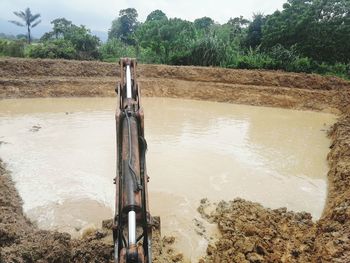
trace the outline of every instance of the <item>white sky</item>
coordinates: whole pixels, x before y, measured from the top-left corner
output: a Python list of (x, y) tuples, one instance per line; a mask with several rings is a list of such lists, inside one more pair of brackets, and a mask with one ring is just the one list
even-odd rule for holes
[(124, 9), (130, 7), (136, 8), (139, 15), (139, 21), (144, 21), (149, 13), (156, 9), (160, 9), (169, 17), (177, 17), (192, 21), (197, 18), (208, 16), (221, 24), (227, 22), (229, 18), (242, 15), (246, 18), (251, 18), (253, 13), (261, 12), (265, 14), (270, 14), (277, 9), (281, 9), (286, 0), (214, 0), (210, 1), (192, 0), (112, 0), (0, 0), (0, 19), (7, 20), (15, 20), (17, 19), (13, 12), (14, 11), (24, 10), (27, 6), (31, 9), (32, 13), (40, 13), (42, 17), (42, 25), (48, 25), (54, 18), (64, 17), (78, 25), (86, 25), (89, 29), (103, 31), (108, 31), (112, 20), (118, 16), (120, 9)]

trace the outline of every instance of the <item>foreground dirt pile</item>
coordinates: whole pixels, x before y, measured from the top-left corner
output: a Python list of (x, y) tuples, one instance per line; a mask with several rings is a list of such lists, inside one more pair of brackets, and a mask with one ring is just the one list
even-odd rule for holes
[(207, 207), (213, 206), (207, 202), (202, 202), (199, 210), (203, 216), (212, 222), (216, 222), (222, 235), (216, 243), (208, 246), (207, 251), (207, 256), (200, 261), (203, 262), (290, 262), (310, 262), (312, 257), (313, 247), (316, 229), (309, 213), (299, 213), (287, 212), (286, 208), (274, 209), (276, 210), (267, 209), (256, 203), (249, 202), (241, 199), (237, 199), (229, 202), (220, 202), (214, 211), (210, 213), (206, 212)]
[[(23, 213), (22, 208), (22, 202), (6, 169), (4, 163), (0, 160), (0, 262), (66, 262), (113, 262), (113, 248), (111, 231), (106, 228), (88, 233), (81, 239), (71, 239), (70, 234), (40, 230), (27, 219)], [(176, 253), (172, 247), (174, 239), (170, 237), (161, 238), (159, 231), (155, 231), (153, 244), (154, 262), (183, 262), (182, 254)]]

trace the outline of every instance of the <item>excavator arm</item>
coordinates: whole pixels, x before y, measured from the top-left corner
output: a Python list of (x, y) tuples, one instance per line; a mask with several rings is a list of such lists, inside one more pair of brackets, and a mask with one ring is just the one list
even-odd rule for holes
[(136, 72), (136, 68), (137, 64), (135, 59), (124, 58), (120, 60), (120, 82), (117, 86), (116, 90), (117, 96), (117, 107), (115, 116), (116, 126), (116, 146), (117, 170), (115, 179), (116, 189), (116, 193), (115, 212), (113, 230), (114, 246), (114, 255), (116, 263), (152, 263), (151, 249), (152, 229), (152, 218), (149, 211), (147, 187), (148, 179), (145, 156), (147, 148), (147, 144), (144, 135), (144, 114), (141, 105), (141, 98), (140, 87), (137, 81)]

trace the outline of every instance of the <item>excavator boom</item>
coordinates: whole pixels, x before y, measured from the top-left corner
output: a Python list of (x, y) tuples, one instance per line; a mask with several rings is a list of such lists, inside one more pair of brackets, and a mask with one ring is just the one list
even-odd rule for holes
[(140, 87), (137, 81), (136, 72), (136, 68), (137, 64), (135, 59), (124, 58), (120, 60), (120, 82), (117, 86), (116, 90), (117, 96), (117, 107), (115, 116), (116, 126), (116, 141), (117, 171), (115, 179), (116, 189), (116, 194), (115, 213), (113, 230), (114, 244), (114, 255), (116, 263), (151, 263), (152, 218), (149, 211), (147, 187), (148, 179), (145, 156), (147, 148), (147, 144), (144, 135), (144, 114), (141, 105), (141, 98)]

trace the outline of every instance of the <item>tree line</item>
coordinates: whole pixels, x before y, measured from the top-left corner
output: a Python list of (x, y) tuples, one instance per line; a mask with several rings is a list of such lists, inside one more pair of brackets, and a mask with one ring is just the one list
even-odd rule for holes
[(11, 44), (15, 55), (39, 58), (58, 58), (92, 60), (115, 61), (120, 57), (131, 56), (144, 63), (156, 63), (178, 65), (218, 66), (232, 68), (257, 69), (280, 69), (288, 71), (338, 75), (350, 79), (350, 0), (289, 0), (283, 6), (282, 10), (269, 15), (259, 13), (253, 15), (253, 19), (249, 20), (242, 17), (231, 18), (224, 24), (217, 23), (209, 17), (198, 18), (192, 22), (177, 18), (169, 18), (162, 10), (156, 10), (150, 13), (144, 22), (139, 22), (137, 10), (131, 8), (120, 10), (119, 15), (114, 19), (108, 32), (108, 41), (104, 44), (84, 26), (78, 26), (62, 17), (52, 21), (52, 31), (43, 35), (38, 42), (30, 45), (23, 44), (22, 50), (19, 41), (0, 40), (0, 54), (6, 54), (5, 50), (11, 51)]

